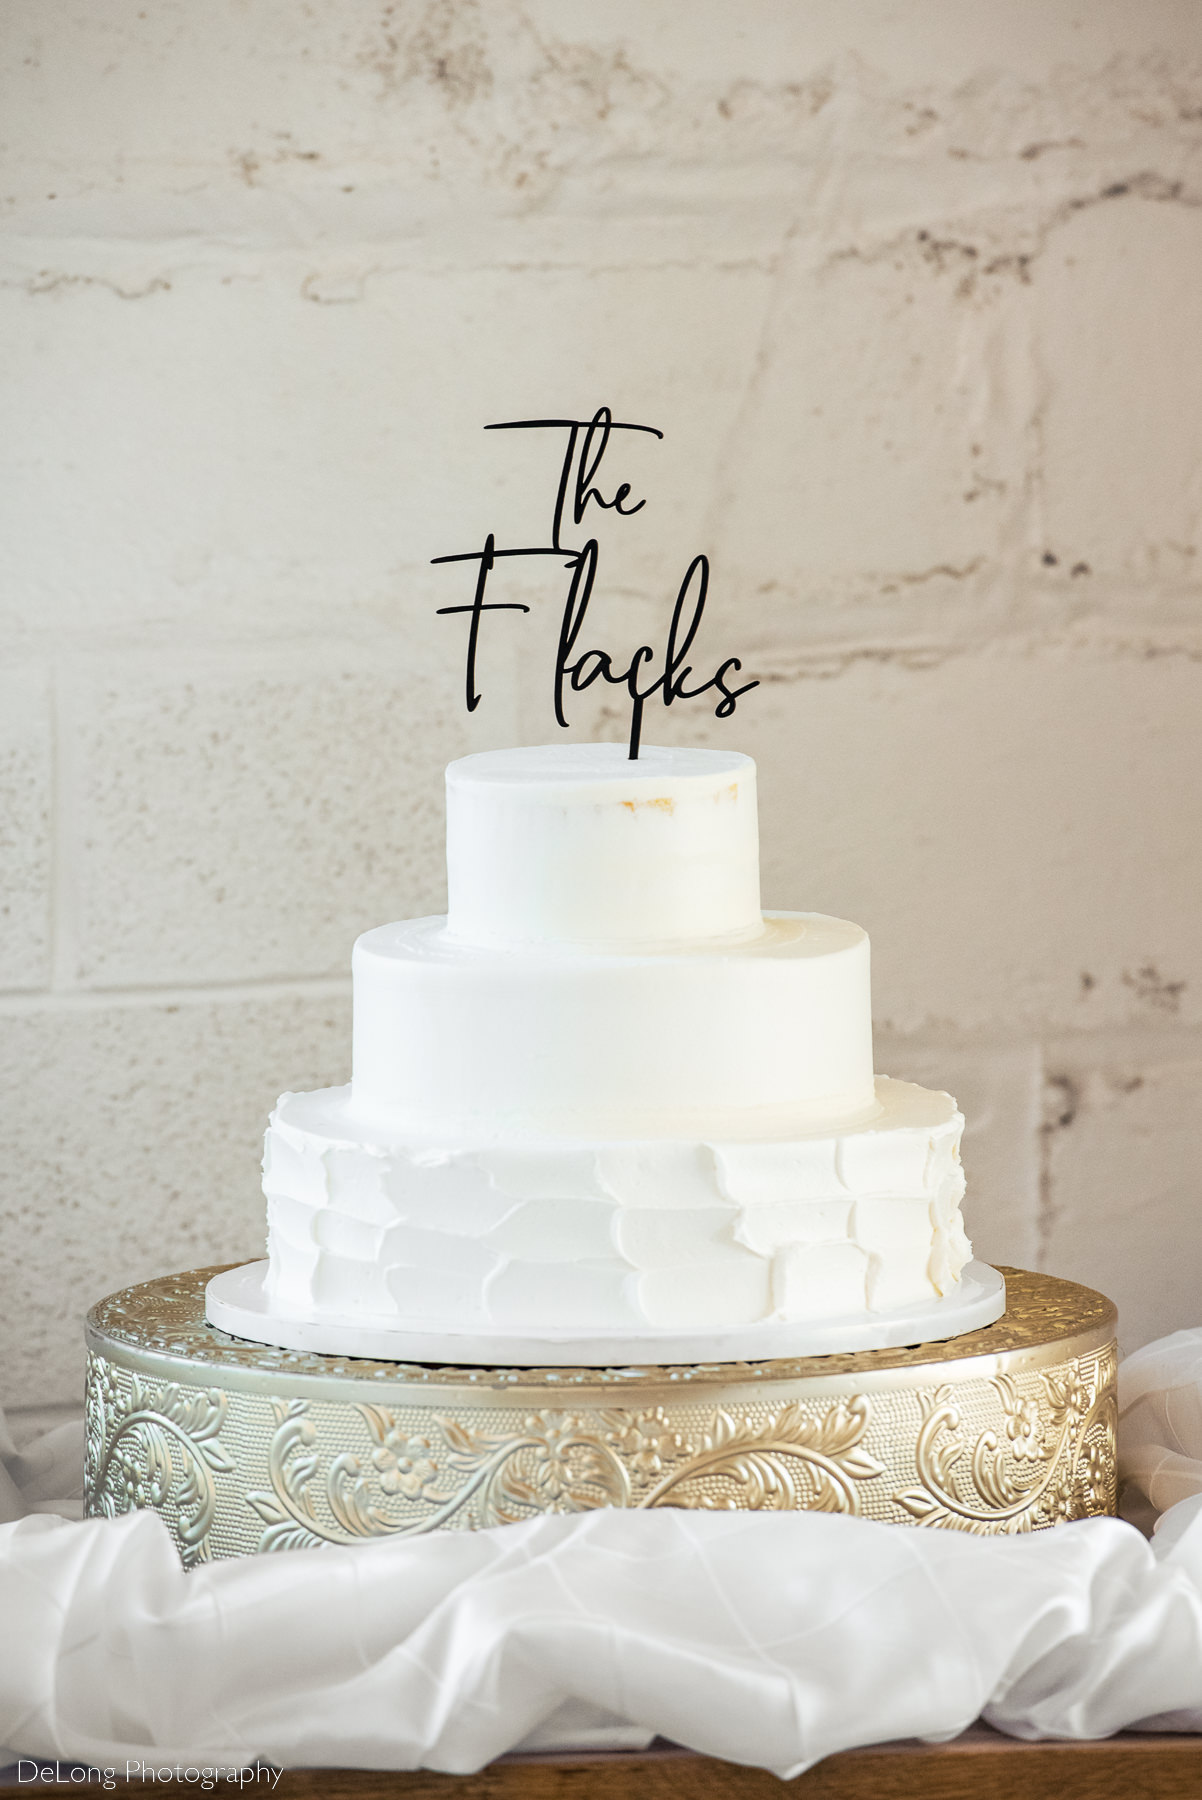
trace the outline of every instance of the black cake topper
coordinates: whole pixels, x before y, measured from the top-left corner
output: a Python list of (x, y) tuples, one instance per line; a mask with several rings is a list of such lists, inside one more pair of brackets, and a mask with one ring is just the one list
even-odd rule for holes
[(567, 436), (552, 517), (550, 544), (499, 549), (491, 532), (482, 549), (432, 558), (435, 564), (466, 562), (478, 565), (472, 602), (438, 608), (438, 614), (469, 614), (465, 685), (467, 711), (475, 711), (481, 697), (476, 688), (476, 660), (482, 614), (497, 610), (530, 611), (526, 603), (485, 600), (489, 576), (500, 558), (558, 557), (570, 574), (559, 634), (553, 689), (555, 718), (565, 729), (564, 688), (581, 693), (598, 679), (627, 688), (631, 701), (629, 758), (638, 759), (645, 703), (658, 692), (665, 706), (715, 690), (722, 696), (714, 711), (720, 719), (733, 714), (738, 698), (760, 684), (756, 679), (733, 688), (728, 677), (742, 668), (739, 657), (729, 656), (708, 679), (690, 687), (695, 671), (685, 662), (701, 624), (708, 594), (710, 566), (705, 554), (693, 556), (675, 598), (660, 673), (651, 676), (657, 653), (652, 645), (640, 646), (625, 669), (616, 669), (609, 653), (598, 648), (576, 652), (596, 580), (599, 550), (596, 537), (576, 549), (562, 542), (566, 514), (579, 527), (590, 503), (626, 518), (646, 505), (645, 499), (630, 500), (630, 483), (622, 482), (608, 500), (595, 484), (613, 432), (642, 432), (661, 440), (664, 434), (652, 426), (614, 420), (609, 407), (601, 406), (590, 420), (548, 418), (504, 421), (484, 427), (489, 430), (562, 430)]

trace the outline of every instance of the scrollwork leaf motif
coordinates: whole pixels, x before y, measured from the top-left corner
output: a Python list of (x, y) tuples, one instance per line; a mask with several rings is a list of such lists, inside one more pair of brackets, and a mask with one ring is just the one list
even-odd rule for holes
[[(258, 1547), (261, 1551), (321, 1542), (348, 1543), (372, 1537), (420, 1535), (451, 1523), (505, 1524), (540, 1513), (588, 1510), (598, 1506), (630, 1504), (630, 1485), (619, 1458), (573, 1415), (549, 1411), (528, 1415), (519, 1434), (474, 1432), (453, 1418), (435, 1414), (430, 1422), (438, 1435), (410, 1435), (384, 1407), (356, 1405), (373, 1446), (370, 1475), (362, 1459), (345, 1452), (333, 1461), (323, 1485), (323, 1500), (330, 1516), (319, 1519), (312, 1490), (319, 1459), (299, 1452), (313, 1445), (317, 1432), (300, 1401), (277, 1407), (277, 1424), (269, 1455), (270, 1493), (257, 1492), (246, 1497), (266, 1526)], [(375, 1501), (377, 1486), (399, 1510), (388, 1510)]]
[(318, 1546), (328, 1541), (328, 1533), (319, 1527), (309, 1486), (320, 1465), (320, 1456), (314, 1450), (317, 1429), (307, 1414), (307, 1402), (297, 1400), (272, 1402), (276, 1425), (268, 1450), (268, 1468), (272, 1492), (248, 1491), (246, 1501), (266, 1525), (257, 1548), (268, 1551)]
[(718, 1407), (695, 1443), (687, 1442), (658, 1406), (635, 1414), (605, 1409), (590, 1418), (549, 1409), (526, 1415), (518, 1431), (480, 1432), (447, 1415), (432, 1415), (428, 1428), (416, 1436), (383, 1406), (357, 1406), (372, 1448), (367, 1459), (344, 1452), (334, 1459), (319, 1486), (316, 1429), (303, 1402), (278, 1406), (269, 1462), (271, 1490), (247, 1496), (265, 1526), (258, 1548), (268, 1550), (322, 1542), (354, 1542), (368, 1537), (418, 1535), (449, 1524), (504, 1524), (540, 1514), (619, 1506), (647, 1509), (665, 1506), (860, 1511), (858, 1484), (878, 1478), (884, 1469), (862, 1444), (872, 1415), (863, 1396), (813, 1415), (797, 1402), (758, 1421), (738, 1420)]
[(478, 1441), (460, 1422), (449, 1416), (442, 1416), (438, 1421), (452, 1453), (462, 1456), (473, 1457), (476, 1451)]
[[(737, 1419), (717, 1407), (697, 1443), (688, 1444), (659, 1407), (633, 1414), (604, 1410), (591, 1420), (551, 1409), (528, 1414), (517, 1433), (474, 1431), (457, 1419), (435, 1414), (427, 1435), (413, 1436), (384, 1407), (357, 1406), (372, 1446), (371, 1466), (347, 1452), (335, 1458), (322, 1484), (322, 1517), (315, 1502), (315, 1430), (302, 1401), (279, 1409), (268, 1465), (273, 1490), (247, 1496), (265, 1525), (260, 1550), (280, 1550), (301, 1543), (353, 1543), (364, 1537), (416, 1535), (456, 1522), (499, 1526), (545, 1512), (582, 1512), (598, 1507), (737, 1507), (859, 1512), (857, 1485), (885, 1472), (863, 1443), (872, 1413), (861, 1396), (814, 1416), (797, 1403), (758, 1421)], [(376, 1489), (383, 1490), (393, 1507), (381, 1506)]]
[(234, 1473), (235, 1463), (219, 1440), (227, 1416), (228, 1396), (218, 1389), (188, 1391), (171, 1382), (158, 1389), (135, 1374), (124, 1385), (113, 1366), (94, 1356), (89, 1371), (86, 1437), (85, 1514), (110, 1517), (143, 1507), (161, 1508), (173, 1502), (185, 1567), (210, 1559), (209, 1538), (216, 1510), (215, 1475)]
[[(884, 1467), (862, 1446), (872, 1415), (867, 1397), (858, 1395), (848, 1402), (841, 1401), (816, 1418), (797, 1401), (761, 1421), (737, 1421), (718, 1408), (696, 1451), (662, 1479), (639, 1503), (644, 1506), (681, 1505), (708, 1508), (799, 1509), (856, 1514), (860, 1512), (858, 1484), (881, 1476)], [(694, 1484), (706, 1482), (699, 1494)]]
[(1013, 1376), (1001, 1372), (992, 1378), (1003, 1428), (979, 1432), (967, 1461), (968, 1480), (961, 1479), (966, 1450), (959, 1415), (946, 1385), (924, 1395), (915, 1458), (920, 1485), (895, 1493), (894, 1498), (919, 1524), (980, 1532), (1026, 1532), (1043, 1523), (1109, 1509), (1113, 1478), (1113, 1361), (1104, 1352), (1090, 1364), (1088, 1360), (1040, 1375), (1041, 1393), (1021, 1393)]
[[(506, 1524), (543, 1513), (581, 1511), (603, 1506), (798, 1509), (859, 1514), (864, 1485), (880, 1479), (885, 1469), (866, 1447), (872, 1408), (862, 1395), (814, 1411), (798, 1400), (766, 1416), (740, 1418), (718, 1406), (687, 1442), (660, 1408), (583, 1413), (546, 1409), (519, 1416), (507, 1431), (480, 1430), (451, 1415), (425, 1413), (418, 1428), (381, 1405), (356, 1405), (369, 1447), (364, 1455), (342, 1452), (325, 1465), (305, 1401), (279, 1407), (269, 1461), (271, 1490), (248, 1497), (265, 1525), (260, 1549), (422, 1534), (439, 1528)], [(955, 1389), (949, 1383), (924, 1393), (916, 1456), (920, 1483), (892, 1496), (915, 1522), (976, 1532), (1017, 1531), (1103, 1508), (1108, 1481), (1113, 1487), (1113, 1397), (1100, 1362), (1041, 1376), (1037, 1395), (1001, 1372), (992, 1381), (999, 1423), (967, 1438)]]

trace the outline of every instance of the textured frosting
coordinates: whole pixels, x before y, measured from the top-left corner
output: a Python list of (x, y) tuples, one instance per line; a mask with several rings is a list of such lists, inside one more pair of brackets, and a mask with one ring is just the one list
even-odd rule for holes
[(268, 1302), (280, 1313), (309, 1318), (338, 1314), (408, 1326), (567, 1328), (726, 1327), (765, 1319), (808, 1320), (889, 1309), (950, 1291), (970, 1254), (958, 1207), (965, 1187), (957, 1152), (963, 1120), (949, 1096), (881, 1079), (875, 1117), (849, 1129), (771, 1138), (578, 1140), (529, 1137), (440, 1144), (427, 1135), (391, 1139), (363, 1135), (347, 1088), (283, 1097), (268, 1129), (264, 1172), (269, 1228)]

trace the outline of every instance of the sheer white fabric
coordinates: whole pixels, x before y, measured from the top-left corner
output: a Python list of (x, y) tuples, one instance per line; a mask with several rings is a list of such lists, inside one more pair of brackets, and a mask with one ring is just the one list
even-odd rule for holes
[(21, 1458), (0, 1438), (8, 1523), (0, 1526), (0, 1739), (16, 1754), (92, 1762), (325, 1765), (470, 1771), (512, 1748), (643, 1742), (658, 1734), (710, 1754), (791, 1775), (840, 1748), (903, 1737), (952, 1737), (979, 1716), (1015, 1736), (1101, 1737), (1124, 1727), (1202, 1730), (1202, 1331), (1184, 1332), (1138, 1353), (1122, 1369), (1124, 1471), (1157, 1507), (1173, 1502), (1150, 1545), (1131, 1524), (1103, 1519), (1021, 1538), (991, 1539), (812, 1514), (590, 1513), (483, 1532), (260, 1557), (181, 1572), (169, 1534), (153, 1514), (73, 1524), (46, 1511), (55, 1479), (78, 1455), (68, 1427)]
[[(1142, 1493), (1154, 1515), (1162, 1515), (1202, 1495), (1202, 1328), (1179, 1331), (1136, 1352), (1123, 1363), (1120, 1373), (1120, 1472), (1123, 1478)], [(1179, 1533), (1197, 1506), (1171, 1521), (1174, 1534)], [(1168, 1519), (1158, 1525), (1158, 1532), (1170, 1528)]]

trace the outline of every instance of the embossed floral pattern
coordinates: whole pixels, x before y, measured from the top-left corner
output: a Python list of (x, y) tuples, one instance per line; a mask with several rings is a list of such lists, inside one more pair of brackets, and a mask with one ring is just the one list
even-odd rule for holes
[[(856, 1358), (711, 1369), (501, 1372), (417, 1369), (256, 1350), (197, 1325), (201, 1278), (188, 1276), (130, 1291), (97, 1310), (113, 1333), (109, 1354), (93, 1347), (87, 1398), (87, 1512), (112, 1515), (146, 1505), (162, 1512), (188, 1563), (253, 1549), (271, 1550), (484, 1526), (601, 1506), (826, 1510), (987, 1533), (1025, 1531), (1114, 1509), (1115, 1356), (1110, 1342), (1034, 1367), (999, 1350), (992, 1376), (946, 1374), (935, 1356), (908, 1383), (901, 1353), (882, 1353), (890, 1378), (861, 1390), (846, 1383)], [(1034, 1277), (1018, 1275), (1008, 1330), (1048, 1333), (1054, 1315)], [(187, 1386), (162, 1368), (168, 1359), (218, 1386)], [(304, 1379), (317, 1374), (344, 1390), (318, 1402)], [(137, 1373), (137, 1345), (156, 1358), (159, 1372)], [(1028, 1293), (1033, 1323), (1022, 1326), (1023, 1294)]]
[(993, 1429), (978, 1433), (970, 1454), (950, 1385), (945, 1384), (927, 1394), (914, 1457), (920, 1482), (894, 1496), (919, 1523), (976, 1531), (1019, 1532), (1112, 1510), (1115, 1487), (1115, 1436), (1114, 1363), (1109, 1346), (1100, 1352), (1036, 1376), (1031, 1391), (1020, 1392), (1015, 1376), (999, 1372), (991, 1380), (1006, 1425), (1001, 1438)]
[(1045, 1381), (1050, 1415), (1056, 1427), (1072, 1429), (1077, 1426), (1090, 1409), (1093, 1397), (1076, 1370), (1070, 1370), (1059, 1376), (1048, 1376)]
[(661, 1405), (625, 1418), (618, 1417), (618, 1422), (606, 1433), (606, 1441), (624, 1457), (637, 1475), (650, 1477), (662, 1473), (666, 1462), (688, 1453), (689, 1447), (682, 1435), (669, 1421)]
[(1035, 1461), (1042, 1458), (1044, 1446), (1044, 1429), (1039, 1407), (1034, 1398), (1016, 1398), (1006, 1408), (1006, 1435), (1011, 1443), (1013, 1455), (1020, 1461)]
[(431, 1446), (427, 1437), (409, 1436), (394, 1426), (385, 1435), (383, 1442), (373, 1451), (371, 1460), (376, 1470), (380, 1487), (385, 1494), (401, 1494), (406, 1500), (416, 1500), (437, 1477), (437, 1465), (430, 1457)]
[(85, 1405), (84, 1511), (87, 1516), (111, 1517), (145, 1507), (170, 1510), (185, 1565), (207, 1560), (212, 1553), (210, 1536), (217, 1508), (215, 1477), (231, 1475), (236, 1465), (219, 1438), (228, 1412), (228, 1397), (218, 1389), (190, 1390), (176, 1383), (151, 1384), (95, 1355), (89, 1359), (89, 1380)]
[(583, 1429), (582, 1421), (578, 1417), (566, 1414), (546, 1413), (527, 1416), (523, 1427), (533, 1440), (530, 1452), (531, 1479), (535, 1488), (550, 1500), (559, 1500), (574, 1484), (570, 1457), (571, 1451), (579, 1446)]
[(1086, 1442), (1081, 1462), (1081, 1470), (1089, 1499), (1106, 1501), (1114, 1477), (1114, 1462), (1108, 1445), (1099, 1437), (1090, 1437)]

